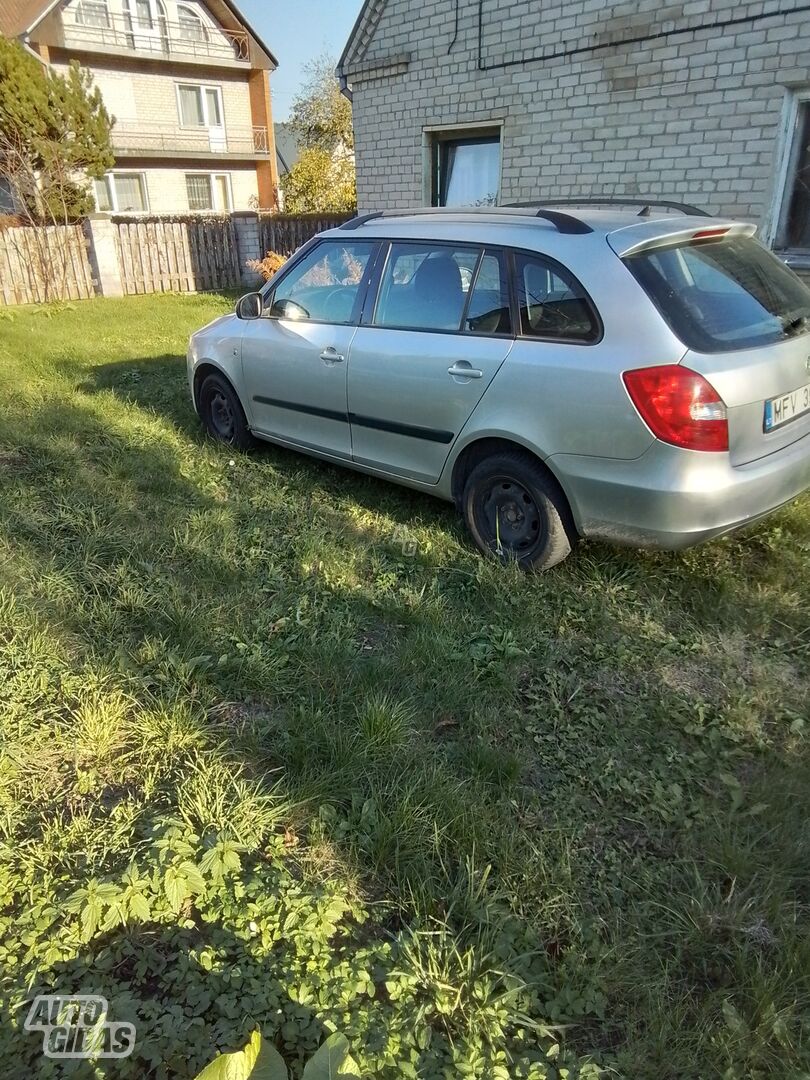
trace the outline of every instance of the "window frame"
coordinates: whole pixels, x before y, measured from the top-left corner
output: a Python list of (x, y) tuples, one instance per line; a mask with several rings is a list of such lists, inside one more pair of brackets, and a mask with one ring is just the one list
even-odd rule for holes
[(453, 127), (430, 127), (424, 129), (427, 156), (425, 192), (427, 205), (438, 207), (446, 205), (441, 201), (443, 188), (441, 161), (451, 144), (484, 144), (497, 141), (499, 149), (498, 189), (494, 205), (499, 205), (503, 188), (503, 121), (493, 121)]
[[(106, 184), (111, 206), (111, 210), (97, 210), (98, 213), (113, 214), (150, 214), (149, 192), (146, 171), (130, 170), (111, 170), (94, 182), (102, 182)], [(118, 202), (118, 195), (115, 183), (109, 183), (119, 177), (138, 177), (145, 207), (141, 210), (120, 210)], [(96, 191), (94, 187), (93, 192), (94, 201), (97, 207)]]
[[(192, 209), (189, 205), (188, 212), (193, 214), (218, 213), (233, 212), (233, 197), (232, 174), (228, 172), (207, 170), (183, 170), (184, 182), (191, 176), (204, 176), (210, 179), (211, 200), (212, 206), (204, 209)], [(214, 182), (216, 177), (225, 177), (227, 183), (229, 206), (219, 207), (212, 205), (217, 202), (217, 196), (216, 186)], [(186, 182), (186, 192), (187, 202), (189, 202), (188, 187)]]
[(263, 299), (263, 308), (261, 318), (276, 322), (281, 321), (280, 317), (269, 314), (275, 299), (276, 290), (295, 269), (320, 247), (339, 245), (345, 247), (352, 244), (367, 243), (372, 249), (362, 278), (358, 286), (358, 294), (355, 300), (349, 320), (344, 322), (338, 322), (313, 318), (296, 320), (309, 325), (358, 326), (366, 304), (369, 290), (377, 272), (382, 243), (378, 238), (361, 238), (355, 237), (350, 240), (342, 240), (332, 237), (316, 237), (301, 248), (267, 284), (264, 288), (259, 291)]
[[(222, 129), (226, 129), (223, 95), (222, 88), (220, 84), (180, 80), (175, 82), (176, 100), (179, 127), (183, 130), (199, 132)], [(180, 93), (181, 89), (195, 89), (200, 95), (202, 113), (204, 120), (203, 124), (184, 124)], [(221, 122), (217, 124), (211, 124), (205, 92), (209, 90), (214, 90), (218, 98), (220, 117)]]
[(178, 35), (181, 41), (188, 43), (198, 43), (209, 41), (208, 28), (200, 14), (190, 4), (182, 3), (177, 3), (177, 15), (178, 29), (181, 30), (183, 25), (183, 18), (186, 18), (187, 24), (191, 21), (188, 16), (195, 20), (201, 29), (202, 37), (187, 37), (181, 34)]
[[(111, 17), (108, 0), (78, 0), (75, 6), (73, 15), (74, 25), (99, 29), (111, 29)], [(89, 22), (85, 20), (84, 8), (88, 6), (97, 9), (103, 9), (105, 22)]]
[(780, 149), (773, 196), (768, 223), (763, 235), (767, 244), (779, 252), (792, 257), (787, 258), (788, 265), (798, 265), (803, 268), (810, 267), (810, 247), (788, 247), (786, 234), (787, 220), (793, 193), (793, 186), (800, 150), (803, 110), (810, 110), (810, 86), (799, 89), (786, 89), (783, 108), (780, 137)]

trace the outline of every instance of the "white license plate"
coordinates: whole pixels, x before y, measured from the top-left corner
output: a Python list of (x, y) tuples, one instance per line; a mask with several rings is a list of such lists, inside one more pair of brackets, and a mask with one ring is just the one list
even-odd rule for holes
[(791, 392), (766, 401), (764, 413), (764, 432), (770, 432), (809, 411), (810, 411), (810, 382)]

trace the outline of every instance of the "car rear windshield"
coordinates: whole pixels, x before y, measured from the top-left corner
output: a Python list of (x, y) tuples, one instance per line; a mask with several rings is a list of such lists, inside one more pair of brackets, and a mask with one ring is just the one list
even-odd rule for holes
[(686, 243), (630, 255), (624, 261), (675, 333), (688, 348), (701, 352), (723, 352), (775, 343), (810, 331), (810, 290), (776, 257), (751, 237), (732, 237), (727, 239)]

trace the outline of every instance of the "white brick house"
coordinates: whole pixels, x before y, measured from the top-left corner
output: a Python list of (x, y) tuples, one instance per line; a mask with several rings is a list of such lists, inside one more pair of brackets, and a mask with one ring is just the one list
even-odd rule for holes
[(230, 0), (26, 0), (0, 0), (0, 31), (17, 38), (59, 73), (74, 59), (91, 71), (109, 112), (115, 117), (112, 140), (116, 166), (103, 180), (93, 183), (97, 209), (102, 212), (174, 214), (277, 207), (278, 179), (268, 77), (278, 64)]
[(798, 265), (810, 265), (810, 4), (801, 0), (687, 0), (679, 3), (560, 0), (367, 0), (339, 63), (338, 75), (353, 100), (360, 206), (363, 210), (430, 204), (643, 194), (695, 203), (712, 212), (737, 215), (758, 222), (766, 238)]

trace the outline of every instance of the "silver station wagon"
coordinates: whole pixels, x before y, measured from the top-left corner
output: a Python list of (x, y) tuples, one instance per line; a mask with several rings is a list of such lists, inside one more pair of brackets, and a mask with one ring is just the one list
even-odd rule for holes
[(810, 485), (810, 292), (789, 269), (754, 238), (754, 225), (715, 218), (669, 203), (661, 210), (545, 206), (381, 213), (359, 217), (306, 243), (261, 292), (243, 296), (234, 312), (192, 335), (187, 368), (194, 405), (211, 436), (242, 450), (257, 437), (454, 501), (481, 551), (534, 570), (559, 564), (579, 537), (676, 550), (742, 527), (797, 496)]

